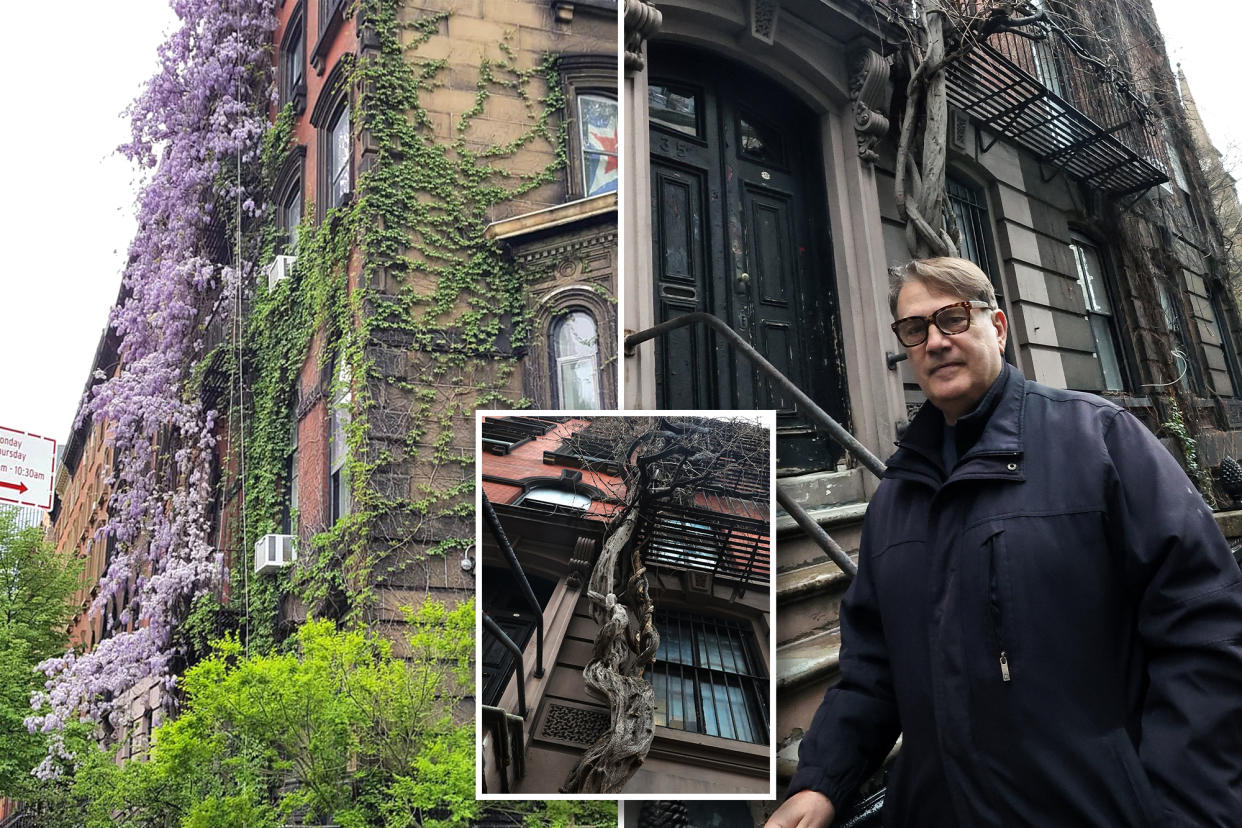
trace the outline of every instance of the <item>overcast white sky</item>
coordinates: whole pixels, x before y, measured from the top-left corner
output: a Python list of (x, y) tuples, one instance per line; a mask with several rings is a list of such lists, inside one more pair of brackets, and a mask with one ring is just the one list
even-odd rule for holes
[[(0, 425), (65, 440), (111, 303), (116, 298), (124, 256), (134, 231), (133, 210), (136, 179), (130, 165), (113, 150), (128, 137), (128, 122), (120, 115), (155, 69), (156, 47), (176, 23), (166, 0), (69, 0), (56, 6), (56, 22), (49, 26), (46, 7), (29, 2), (11, 7), (8, 30), (21, 33), (0, 50), (0, 71), (12, 80), (6, 93), (10, 127), (0, 133), (0, 156), (9, 159), (7, 196), (0, 204), (0, 239), (3, 243), (3, 304), (0, 315)], [(1242, 5), (1226, 0), (1153, 0), (1173, 61), (1181, 61), (1212, 138), (1222, 149), (1233, 141), (1242, 144), (1242, 109), (1236, 93), (1237, 34), (1242, 31)]]
[(154, 71), (157, 46), (176, 21), (167, 0), (68, 0), (55, 6), (54, 21), (48, 21), (49, 7), (38, 3), (13, 4), (8, 10), (10, 32), (18, 33), (0, 53), (0, 73), (10, 79), (5, 93), (9, 127), (0, 132), (0, 156), (8, 158), (7, 195), (0, 203), (0, 247), (4, 252), (0, 278), (4, 286), (0, 318), (0, 425), (65, 440), (108, 312), (118, 292), (122, 265), (134, 228), (134, 171), (113, 149), (128, 138), (128, 122), (120, 115)]

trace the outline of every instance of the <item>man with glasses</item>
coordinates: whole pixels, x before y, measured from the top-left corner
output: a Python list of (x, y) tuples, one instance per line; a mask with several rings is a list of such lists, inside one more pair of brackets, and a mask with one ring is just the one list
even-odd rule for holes
[(1135, 417), (1099, 397), (1031, 383), (1003, 359), (1008, 324), (986, 275), (967, 260), (943, 258), (915, 261), (895, 272), (890, 297), (894, 330), (928, 401), (911, 422), (865, 515), (858, 574), (842, 602), (841, 682), (829, 690), (802, 741), (790, 797), (773, 815), (767, 828), (823, 828), (881, 763), (901, 733), (902, 749), (889, 775), (884, 826), (1242, 826), (1242, 576), (1205, 503), (1173, 458)]

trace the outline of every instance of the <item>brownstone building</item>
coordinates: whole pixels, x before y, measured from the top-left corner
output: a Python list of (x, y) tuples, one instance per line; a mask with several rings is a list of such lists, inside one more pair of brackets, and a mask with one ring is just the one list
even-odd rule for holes
[[(467, 343), (473, 318), (468, 291), (460, 294), (424, 333), (387, 326), (387, 314), (419, 314), (419, 292), (436, 294), (439, 259), (422, 244), (431, 229), (411, 227), (407, 248), (379, 261), (356, 239), (344, 261), (348, 294), (359, 301), (344, 326), (338, 321), (317, 328), (289, 388), (290, 428), (287, 462), (275, 483), (284, 488), (287, 506), (275, 537), (290, 536), (305, 555), (316, 537), (357, 512), (359, 486), (395, 507), (370, 516), (348, 542), (371, 547), (383, 582), (372, 620), (385, 624), (400, 619), (400, 608), (438, 591), (451, 598), (471, 586), (459, 563), (470, 555), (457, 540), (470, 537), (471, 518), (446, 500), (431, 514), (414, 514), (402, 504), (428, 499), (427, 490), (469, 466), (473, 431), (469, 394), (484, 387), (491, 398), (584, 409), (617, 406), (615, 347), (617, 132), (615, 0), (564, 2), (477, 0), (468, 3), (393, 3), (404, 60), (435, 76), (408, 104), (422, 147), (462, 169), (503, 149), (503, 181), (518, 182), (510, 198), (494, 198), (476, 218), (446, 216), (454, 234), (476, 234), (499, 251), (498, 269), (514, 282), (521, 306), (507, 309), (483, 346)], [(271, 193), (277, 229), (273, 258), (263, 263), (267, 291), (288, 278), (293, 292), (305, 289), (306, 254), (298, 249), (299, 240), (367, 204), (386, 166), (401, 161), (378, 132), (377, 94), (358, 68), (388, 57), (376, 9), (330, 0), (282, 2), (274, 35), (278, 104), (291, 114), (290, 140)], [(220, 547), (240, 551), (237, 487), (225, 484), (219, 531)], [(282, 604), (282, 618), (340, 610), (340, 596), (328, 596), (317, 605)], [(383, 458), (363, 481), (350, 476), (357, 454)], [(225, 476), (241, 447), (221, 424)], [(420, 430), (420, 417), (438, 420), (435, 440)], [(281, 547), (274, 564), (293, 563), (287, 540)], [(436, 200), (410, 183), (410, 198)], [(345, 349), (363, 355), (350, 365)]]

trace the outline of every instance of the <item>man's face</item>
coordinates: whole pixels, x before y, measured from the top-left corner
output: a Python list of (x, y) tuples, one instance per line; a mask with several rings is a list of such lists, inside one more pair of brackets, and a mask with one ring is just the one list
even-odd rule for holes
[[(933, 324), (929, 326), (927, 340), (921, 344), (907, 349), (917, 382), (930, 402), (942, 412), (948, 424), (953, 425), (958, 418), (973, 410), (1001, 371), (1003, 350), (1007, 333), (1007, 320), (1000, 310), (977, 309), (971, 311), (971, 324), (965, 332), (947, 336)], [(901, 288), (897, 303), (897, 319), (914, 316), (928, 317), (941, 308), (963, 301), (962, 297), (934, 290), (918, 281), (909, 281)]]

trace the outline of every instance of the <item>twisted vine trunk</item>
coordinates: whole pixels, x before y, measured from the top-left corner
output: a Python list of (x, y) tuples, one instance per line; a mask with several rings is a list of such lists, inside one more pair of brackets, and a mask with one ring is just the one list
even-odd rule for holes
[(616, 592), (615, 575), (619, 557), (630, 544), (637, 526), (639, 510), (632, 504), (606, 542), (593, 571), (587, 593), (593, 616), (600, 627), (596, 637), (593, 656), (584, 669), (584, 678), (588, 687), (609, 699), (610, 728), (589, 747), (570, 772), (561, 788), (563, 793), (617, 793), (638, 770), (650, 749), (654, 733), (654, 690), (641, 675), (658, 646), (658, 637), (651, 624), (651, 605), (641, 564), (635, 551), (635, 566), (626, 592), (643, 624), (637, 636), (631, 626), (629, 609)]
[[(906, 243), (912, 256), (920, 258), (931, 256), (955, 256), (958, 252), (956, 243), (945, 228), (945, 186), (948, 109), (946, 67), (950, 61), (946, 56), (944, 31), (945, 19), (940, 0), (927, 0), (923, 13), (924, 48), (920, 48), (914, 32), (908, 32), (908, 63), (910, 72), (897, 152), (895, 193), (899, 213), (906, 222)], [(913, 149), (921, 129), (922, 135), (921, 147), (917, 157)]]

